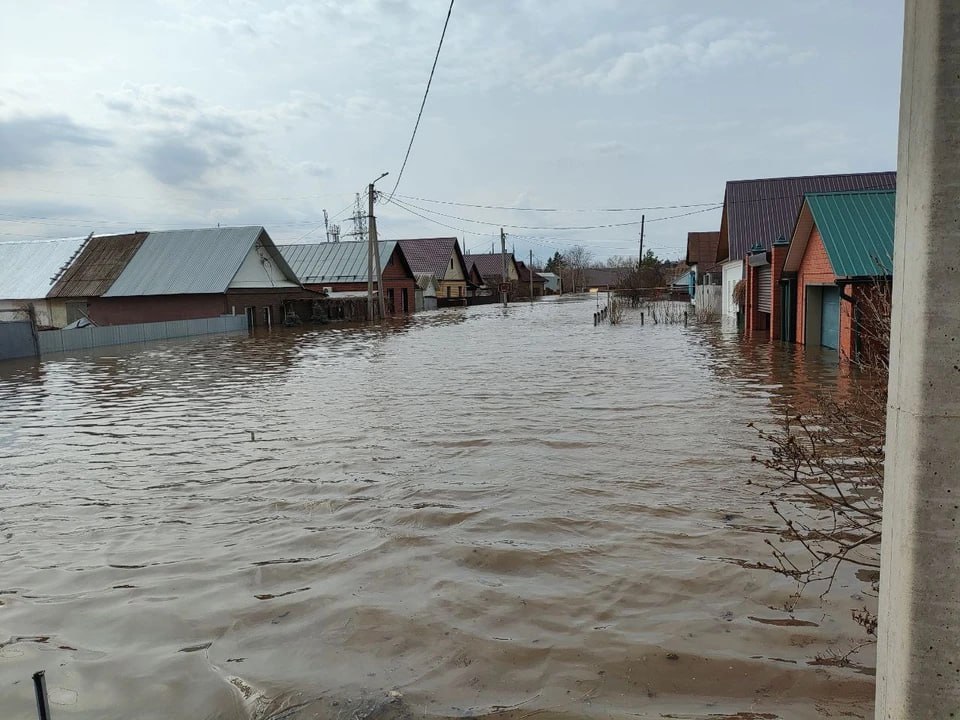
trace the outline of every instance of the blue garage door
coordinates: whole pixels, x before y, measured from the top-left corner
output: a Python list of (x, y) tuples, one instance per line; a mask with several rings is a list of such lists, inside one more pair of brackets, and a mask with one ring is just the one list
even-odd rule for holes
[(821, 345), (834, 349), (838, 349), (839, 343), (840, 298), (839, 287), (823, 287), (822, 292), (821, 337)]

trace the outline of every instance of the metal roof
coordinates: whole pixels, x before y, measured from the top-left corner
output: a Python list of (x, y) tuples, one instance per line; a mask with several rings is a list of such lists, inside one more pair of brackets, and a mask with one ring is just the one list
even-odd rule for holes
[(120, 235), (96, 236), (89, 239), (80, 252), (50, 291), (47, 297), (96, 297), (106, 293), (122, 272), (148, 235), (145, 231)]
[[(483, 254), (470, 254), (463, 256), (468, 268), (472, 263), (483, 278), (500, 278), (503, 273), (503, 259), (501, 253), (487, 253)], [(520, 275), (519, 266), (512, 253), (506, 253), (507, 263), (513, 263), (518, 276)]]
[(869, 173), (729, 181), (726, 186), (717, 260), (740, 259), (747, 256), (754, 244), (770, 250), (773, 243), (781, 237), (789, 238), (794, 228), (805, 194), (810, 193), (896, 189), (896, 172), (875, 172)]
[(461, 263), (464, 277), (469, 275), (468, 268), (463, 262), (463, 256), (456, 237), (443, 237), (439, 238), (403, 239), (397, 241), (400, 245), (403, 252), (414, 274), (429, 273), (434, 274), (438, 282), (445, 277), (452, 257), (455, 253)]
[(716, 259), (720, 235), (720, 231), (708, 231), (706, 232), (688, 232), (686, 257), (685, 261), (687, 265), (698, 265), (698, 273), (702, 274), (715, 271), (718, 266)]
[(225, 293), (244, 260), (259, 239), (278, 267), (295, 283), (296, 277), (262, 226), (247, 226), (150, 232), (136, 253), (103, 297), (191, 294), (216, 294)]
[(33, 300), (45, 298), (61, 274), (82, 247), (87, 238), (80, 237), (53, 240), (4, 242), (0, 244), (0, 299), (9, 300)]
[(892, 274), (896, 194), (893, 190), (882, 191), (827, 193), (817, 193), (807, 195), (797, 223), (797, 227), (785, 264), (785, 271), (796, 271), (800, 266), (813, 225), (818, 229), (836, 278), (874, 277)]
[[(292, 268), (301, 283), (308, 284), (367, 282), (367, 273), (368, 251), (366, 241), (352, 241), (306, 244), (295, 244), (279, 245), (278, 249)], [(386, 267), (397, 245), (395, 241), (379, 242), (381, 268)]]

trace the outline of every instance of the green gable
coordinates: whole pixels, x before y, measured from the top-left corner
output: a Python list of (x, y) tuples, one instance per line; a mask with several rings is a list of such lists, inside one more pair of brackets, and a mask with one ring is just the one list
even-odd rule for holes
[(869, 191), (807, 194), (806, 201), (821, 236), (835, 274), (839, 278), (868, 277), (892, 274), (895, 207), (895, 190)]

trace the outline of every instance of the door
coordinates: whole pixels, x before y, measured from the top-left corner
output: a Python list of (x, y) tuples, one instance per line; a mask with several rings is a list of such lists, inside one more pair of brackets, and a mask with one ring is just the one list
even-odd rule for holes
[(839, 346), (840, 304), (840, 292), (838, 287), (826, 287), (822, 287), (821, 303), (821, 330), (820, 345), (837, 350)]

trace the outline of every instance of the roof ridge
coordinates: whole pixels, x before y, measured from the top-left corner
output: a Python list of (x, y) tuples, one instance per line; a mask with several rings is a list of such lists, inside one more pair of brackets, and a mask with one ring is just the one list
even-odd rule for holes
[(897, 170), (881, 170), (877, 171), (872, 171), (845, 173), (818, 174), (775, 177), (748, 178), (733, 180), (728, 180), (726, 184), (765, 182), (769, 182), (791, 180), (800, 180), (818, 178), (828, 178), (851, 177), (870, 175), (892, 174), (896, 174)]

